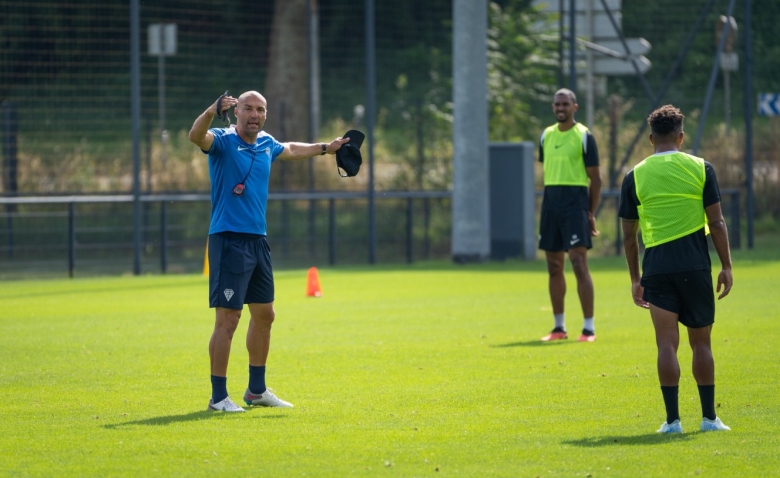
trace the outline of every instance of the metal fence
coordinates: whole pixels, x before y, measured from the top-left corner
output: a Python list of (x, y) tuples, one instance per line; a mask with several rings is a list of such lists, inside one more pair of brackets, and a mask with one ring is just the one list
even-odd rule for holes
[[(337, 265), (354, 257), (365, 262), (368, 224), (369, 190), (376, 193), (377, 260), (404, 258), (406, 197), (389, 198), (393, 191), (452, 191), (452, 0), (394, 0), (239, 0), (227, 3), (210, 0), (161, 0), (140, 3), (139, 18), (140, 192), (143, 197), (143, 271), (159, 270), (160, 215), (169, 214), (167, 270), (194, 270), (203, 252), (208, 214), (207, 201), (176, 202), (163, 206), (149, 197), (209, 190), (206, 157), (186, 139), (192, 120), (224, 91), (261, 90), (270, 102), (266, 129), (282, 141), (320, 141), (375, 123), (372, 147), (375, 163), (347, 182), (337, 178), (334, 165), (321, 159), (274, 165), (271, 189), (279, 194), (325, 194), (338, 190), (355, 197), (334, 200), (337, 244), (354, 233), (354, 244), (334, 253)], [(652, 2), (576, 0), (576, 4), (620, 4), (619, 20), (626, 37), (646, 39), (653, 47), (643, 54), (653, 64), (642, 79), (631, 75), (596, 78), (593, 101), (583, 101), (585, 85), (579, 77), (580, 122), (591, 118), (602, 158), (602, 176), (617, 178), (652, 152), (642, 140), (629, 155), (653, 99), (683, 108), (690, 147), (700, 130), (700, 154), (715, 166), (721, 188), (738, 190), (744, 219), (748, 171), (755, 171), (755, 215), (780, 220), (779, 117), (756, 116), (753, 134), (746, 133), (746, 109), (755, 109), (757, 93), (780, 93), (780, 52), (773, 24), (780, 14), (780, 2), (773, 0), (659, 0)], [(0, 83), (3, 196), (131, 195), (134, 177), (131, 94), (131, 12), (127, 0), (100, 0), (29, 2), (0, 0)], [(555, 121), (550, 111), (550, 92), (569, 83), (554, 26), (566, 24), (556, 16), (571, 0), (551, 0), (551, 17), (533, 16), (529, 0), (489, 1), (489, 79), (490, 141), (536, 141), (543, 127)], [(328, 260), (328, 199), (292, 199), (270, 201), (278, 211), (269, 213), (277, 263), (303, 262), (307, 256)], [(128, 236), (121, 240), (122, 249), (108, 245), (109, 228), (131, 228), (130, 203), (97, 203), (74, 203), (76, 272), (88, 266), (99, 250), (124, 265)], [(5, 235), (12, 238), (12, 256), (55, 254), (67, 271), (66, 242), (52, 243), (51, 250), (35, 249), (36, 236), (65, 234), (68, 213), (63, 204), (7, 204), (3, 218)], [(730, 9), (738, 28), (732, 52), (739, 55), (738, 71), (718, 71), (716, 26)], [(430, 197), (431, 257), (449, 245), (450, 199)], [(415, 258), (423, 251), (420, 225), (424, 199), (413, 198)], [(176, 45), (162, 44), (151, 34), (175, 24)], [(611, 28), (596, 35), (577, 29), (578, 49), (587, 41), (616, 34)], [(606, 229), (615, 217), (606, 200), (600, 219)], [(598, 248), (613, 251), (616, 237), (605, 234)], [(746, 166), (746, 143), (753, 142), (753, 166)], [(11, 271), (17, 263), (5, 256), (3, 268)], [(743, 71), (749, 58), (753, 73)], [(624, 168), (611, 175), (624, 158)]]
[[(0, 255), (0, 277), (83, 275), (132, 272), (134, 267), (133, 246), (133, 195), (128, 195), (65, 196), (0, 198), (0, 204), (14, 206), (15, 211), (1, 214), (0, 233), (3, 239)], [(368, 260), (366, 193), (270, 193), (268, 207), (268, 235), (277, 268), (300, 267), (321, 264), (338, 265), (365, 264)], [(210, 196), (205, 194), (142, 195), (143, 213), (141, 265), (143, 273), (160, 272), (195, 272), (203, 269), (210, 213)], [(385, 263), (412, 262), (416, 260), (447, 257), (449, 253), (450, 231), (449, 218), (451, 205), (449, 192), (385, 192), (378, 196), (378, 260)], [(309, 223), (312, 202), (314, 207), (313, 223)]]
[[(81, 276), (129, 273), (133, 272), (133, 195), (85, 195), (64, 196), (0, 198), (0, 204), (16, 207), (14, 211), (1, 214), (0, 278)], [(270, 193), (268, 209), (268, 233), (276, 268), (307, 267), (314, 265), (354, 265), (367, 263), (369, 252), (365, 193)], [(209, 194), (142, 195), (143, 210), (142, 247), (142, 273), (191, 273), (201, 271), (204, 265), (210, 210)], [(384, 263), (410, 263), (421, 260), (450, 258), (451, 208), (451, 193), (446, 191), (432, 192), (385, 192), (378, 195), (378, 261)], [(594, 239), (593, 255), (600, 256), (623, 254), (618, 213), (619, 191), (613, 190), (602, 193), (603, 209), (597, 221), (601, 235)], [(739, 190), (723, 189), (722, 193), (732, 248), (739, 248), (741, 227)], [(311, 202), (315, 210), (314, 223), (309, 223)], [(541, 201), (541, 190), (537, 195), (537, 212)]]

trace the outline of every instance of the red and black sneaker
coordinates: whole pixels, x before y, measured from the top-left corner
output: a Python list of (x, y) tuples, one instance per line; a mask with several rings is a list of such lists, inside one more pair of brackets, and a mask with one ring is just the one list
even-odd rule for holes
[(561, 327), (555, 327), (550, 334), (541, 338), (541, 341), (546, 341), (544, 342), (550, 341), (566, 339), (568, 338), (567, 332)]
[(593, 342), (597, 339), (596, 338), (595, 332), (587, 329), (582, 329), (582, 333), (578, 339), (578, 341), (583, 342)]

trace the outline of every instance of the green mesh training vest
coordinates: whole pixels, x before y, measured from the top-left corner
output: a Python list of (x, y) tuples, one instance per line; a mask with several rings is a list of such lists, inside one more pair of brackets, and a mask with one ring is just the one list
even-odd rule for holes
[(704, 227), (707, 234), (706, 219), (703, 204), (703, 193), (705, 181), (705, 168), (703, 159), (681, 152), (668, 152), (648, 157), (634, 168), (634, 178), (636, 191), (640, 204), (638, 209), (642, 238), (647, 248), (663, 244), (695, 232)]
[(588, 178), (584, 164), (583, 151), (585, 135), (588, 131), (587, 127), (576, 122), (572, 128), (564, 132), (560, 132), (557, 124), (545, 129), (542, 143), (544, 155), (543, 159), (544, 181), (545, 186), (559, 185), (578, 186), (588, 186)]

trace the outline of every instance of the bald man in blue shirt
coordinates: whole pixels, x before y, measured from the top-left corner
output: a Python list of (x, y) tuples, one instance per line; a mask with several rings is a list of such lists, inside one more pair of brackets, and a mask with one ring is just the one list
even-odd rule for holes
[[(208, 248), (210, 268), (210, 306), (216, 310), (215, 327), (209, 344), (212, 390), (208, 410), (243, 413), (243, 408), (233, 402), (227, 393), (226, 377), (232, 338), (240, 319), (244, 304), (248, 304), (250, 319), (246, 340), (249, 357), (249, 384), (243, 398), (247, 405), (292, 408), (292, 404), (278, 398), (265, 385), (265, 372), (270, 343), (271, 326), (275, 318), (274, 303), (274, 286), (270, 251), (266, 238), (266, 211), (271, 165), (276, 159), (299, 160), (318, 155), (335, 154), (350, 138), (337, 138), (329, 143), (281, 143), (262, 130), (267, 116), (267, 101), (257, 91), (247, 91), (236, 98), (224, 94), (196, 119), (189, 133), (189, 139), (208, 155), (212, 208)], [(226, 115), (233, 106), (237, 125), (224, 128), (209, 128), (214, 117)]]

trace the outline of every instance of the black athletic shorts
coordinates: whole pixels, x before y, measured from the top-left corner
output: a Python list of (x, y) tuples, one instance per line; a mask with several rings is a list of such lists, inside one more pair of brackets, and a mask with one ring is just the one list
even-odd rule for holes
[(538, 248), (550, 252), (567, 251), (571, 248), (584, 246), (588, 249), (592, 248), (590, 224), (587, 210), (575, 209), (559, 211), (542, 209), (541, 214)]
[(662, 309), (679, 314), (678, 321), (689, 328), (700, 328), (714, 324), (715, 310), (715, 303), (711, 272), (706, 270), (698, 271), (692, 271), (653, 275), (642, 278), (640, 283), (644, 288), (643, 299), (653, 305)]
[(270, 250), (265, 235), (259, 235), (225, 232), (209, 235), (208, 254), (210, 270), (209, 283), (210, 295), (209, 299), (210, 307), (219, 307), (237, 310), (242, 310), (243, 304), (256, 303), (269, 303), (274, 301), (274, 285)]

